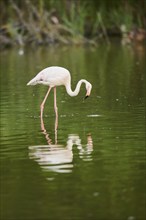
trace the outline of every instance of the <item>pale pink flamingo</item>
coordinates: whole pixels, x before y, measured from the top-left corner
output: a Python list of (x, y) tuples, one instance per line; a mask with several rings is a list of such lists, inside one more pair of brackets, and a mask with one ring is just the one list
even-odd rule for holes
[(70, 72), (66, 69), (62, 67), (56, 66), (50, 66), (52, 67), (48, 67), (39, 72), (34, 78), (27, 83), (27, 85), (32, 85), (41, 84), (49, 86), (49, 88), (43, 101), (41, 104), (40, 108), (41, 112), (40, 116), (42, 122), (43, 115), (44, 105), (49, 94), (51, 89), (54, 88), (54, 108), (56, 116), (56, 130), (58, 126), (58, 113), (56, 97), (56, 86), (59, 86), (64, 85), (68, 94), (71, 96), (77, 96), (80, 90), (81, 84), (84, 83), (85, 83), (86, 90), (86, 94), (85, 98), (86, 98), (90, 95), (92, 87), (91, 83), (84, 79), (82, 79), (78, 82), (74, 91), (72, 91), (71, 86), (71, 79)]

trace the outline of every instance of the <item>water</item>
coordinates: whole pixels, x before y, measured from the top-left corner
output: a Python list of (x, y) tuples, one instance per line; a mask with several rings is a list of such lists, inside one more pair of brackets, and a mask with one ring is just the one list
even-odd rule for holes
[[(118, 43), (114, 43), (109, 46), (105, 45), (100, 45), (96, 47), (80, 47), (26, 48), (23, 55), (19, 55), (18, 50), (14, 49), (2, 52), (0, 62), (1, 70), (0, 79), (1, 85), (0, 89), (1, 99), (1, 155), (1, 220), (7, 220), (84, 220), (88, 219), (95, 220), (142, 220), (146, 219), (145, 206), (146, 199), (145, 162), (145, 108), (144, 99), (146, 59), (145, 47), (138, 45), (134, 47), (128, 46), (122, 46)], [(85, 91), (84, 85), (77, 97), (69, 97), (63, 87), (57, 88), (57, 101), (59, 112), (59, 127), (55, 132), (55, 116), (53, 106), (53, 90), (46, 103), (44, 117), (44, 130), (42, 131), (40, 126), (39, 107), (47, 90), (45, 86), (26, 87), (26, 83), (42, 69), (52, 65), (64, 66), (71, 71), (72, 79), (72, 88), (75, 88), (76, 83), (79, 79), (84, 78), (91, 82), (93, 86), (91, 97), (84, 101)]]

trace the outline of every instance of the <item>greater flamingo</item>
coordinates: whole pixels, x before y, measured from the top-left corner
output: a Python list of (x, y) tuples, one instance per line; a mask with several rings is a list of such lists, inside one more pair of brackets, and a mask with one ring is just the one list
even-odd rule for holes
[(56, 97), (56, 86), (59, 86), (64, 85), (68, 94), (71, 96), (77, 96), (80, 90), (81, 84), (84, 83), (85, 83), (86, 89), (86, 94), (85, 98), (86, 98), (90, 95), (92, 87), (91, 83), (84, 79), (82, 79), (78, 82), (74, 91), (72, 91), (71, 86), (71, 79), (70, 72), (66, 69), (62, 67), (56, 66), (50, 66), (52, 67), (48, 67), (39, 72), (34, 78), (27, 83), (27, 85), (32, 85), (41, 84), (49, 86), (49, 88), (43, 101), (40, 107), (41, 113), (40, 117), (42, 122), (43, 115), (44, 105), (49, 94), (51, 89), (54, 88), (54, 108), (56, 116), (56, 129), (58, 126), (58, 113)]

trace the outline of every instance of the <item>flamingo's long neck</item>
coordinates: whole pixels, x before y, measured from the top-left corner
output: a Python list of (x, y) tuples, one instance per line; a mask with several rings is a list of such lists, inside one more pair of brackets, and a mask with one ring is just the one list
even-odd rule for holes
[(74, 91), (72, 91), (71, 86), (71, 81), (70, 81), (65, 85), (67, 93), (69, 94), (67, 95), (73, 96), (77, 96), (80, 90), (81, 84), (83, 83), (87, 84), (88, 82), (85, 80), (83, 79), (78, 82)]

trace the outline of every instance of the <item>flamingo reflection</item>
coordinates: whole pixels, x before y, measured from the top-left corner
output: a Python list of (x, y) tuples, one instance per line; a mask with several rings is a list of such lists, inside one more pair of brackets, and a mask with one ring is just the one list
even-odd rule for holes
[(43, 120), (42, 119), (41, 124), (42, 132), (44, 135), (47, 141), (47, 145), (30, 146), (29, 149), (29, 158), (35, 160), (43, 169), (44, 170), (48, 171), (52, 171), (60, 173), (67, 173), (72, 172), (73, 166), (73, 147), (77, 146), (75, 147), (78, 149), (78, 153), (79, 157), (80, 158), (85, 161), (92, 160), (92, 156), (91, 154), (93, 150), (93, 144), (91, 134), (87, 134), (87, 144), (83, 145), (79, 136), (80, 135), (74, 134), (69, 134), (67, 139), (66, 146), (57, 144), (57, 131), (55, 128), (55, 143), (53, 144), (51, 139), (45, 128)]

